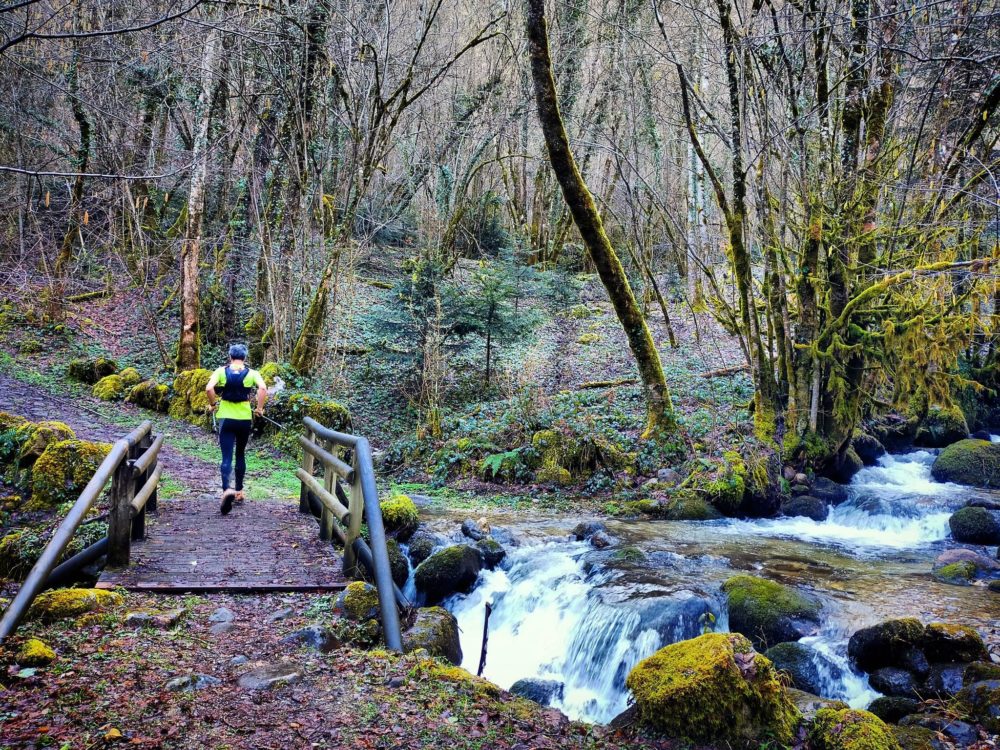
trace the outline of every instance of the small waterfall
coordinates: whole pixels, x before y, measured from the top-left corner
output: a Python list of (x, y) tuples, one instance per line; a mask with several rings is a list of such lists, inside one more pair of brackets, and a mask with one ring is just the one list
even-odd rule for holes
[(712, 621), (717, 629), (725, 624), (716, 601), (687, 590), (666, 596), (610, 602), (605, 601), (606, 586), (613, 585), (614, 572), (605, 569), (588, 575), (583, 557), (594, 550), (584, 542), (552, 542), (515, 549), (510, 553), (508, 570), (485, 571), (477, 588), (467, 596), (455, 597), (446, 603), (460, 623), (464, 667), (474, 673), (479, 663), (485, 603), (492, 603), (485, 677), (507, 689), (522, 677), (554, 680), (564, 684), (563, 696), (552, 704), (572, 718), (596, 722), (608, 722), (627, 707), (626, 677), (635, 664), (665, 644), (697, 636)]
[(820, 692), (823, 697), (845, 701), (851, 708), (864, 708), (880, 694), (872, 689), (869, 685), (867, 676), (854, 672), (849, 664), (846, 639), (838, 639), (834, 636), (824, 634), (802, 638), (799, 642), (811, 649), (813, 663), (816, 667), (820, 678)]
[(850, 500), (830, 509), (829, 517), (820, 523), (804, 517), (797, 517), (730, 522), (719, 529), (737, 533), (787, 537), (821, 543), (833, 543), (855, 548), (910, 549), (947, 538), (949, 532), (948, 521), (954, 506), (961, 498), (962, 486), (938, 482), (931, 477), (931, 468), (935, 455), (928, 451), (917, 451), (906, 454), (882, 456), (877, 465), (860, 470), (849, 485)]

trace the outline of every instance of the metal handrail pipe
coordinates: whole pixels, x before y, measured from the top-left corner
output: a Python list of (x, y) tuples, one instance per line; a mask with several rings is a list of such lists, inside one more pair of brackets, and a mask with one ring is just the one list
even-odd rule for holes
[(372, 552), (373, 570), (379, 597), (382, 620), (387, 648), (402, 653), (402, 641), (399, 614), (393, 592), (394, 586), (387, 549), (386, 538), (381, 511), (378, 498), (370, 446), (366, 437), (357, 437), (355, 445), (355, 460), (360, 473), (360, 481)]
[(320, 446), (311, 441), (302, 434), (298, 438), (299, 443), (304, 450), (322, 462), (325, 466), (330, 468), (339, 476), (349, 483), (353, 481), (353, 468), (348, 464)]
[(353, 448), (363, 438), (329, 429), (310, 417), (305, 417), (303, 421), (305, 426), (319, 436), (337, 443), (344, 446)]
[(162, 472), (162, 465), (158, 464), (151, 475), (147, 479), (143, 486), (136, 494), (131, 503), (133, 514), (139, 514), (149, 499), (156, 490), (160, 476)]
[(165, 437), (161, 434), (156, 437), (153, 442), (143, 453), (143, 454), (131, 462), (133, 474), (137, 475), (148, 470), (157, 457)]
[(333, 513), (338, 520), (341, 520), (348, 515), (348, 509), (342, 505), (336, 497), (329, 492), (303, 469), (300, 466), (296, 471), (296, 475), (307, 487), (313, 494), (319, 502)]
[(90, 510), (122, 460), (127, 456), (129, 449), (149, 431), (152, 422), (147, 421), (124, 438), (116, 441), (66, 516), (56, 529), (50, 541), (33, 567), (16, 595), (0, 618), (0, 643), (12, 634), (24, 616), (35, 597), (44, 589), (45, 583), (59, 558), (65, 550), (83, 519)]
[(107, 553), (108, 543), (108, 538), (104, 537), (68, 559), (56, 567), (50, 574), (44, 585), (45, 589), (58, 587), (68, 580), (83, 567), (94, 562)]

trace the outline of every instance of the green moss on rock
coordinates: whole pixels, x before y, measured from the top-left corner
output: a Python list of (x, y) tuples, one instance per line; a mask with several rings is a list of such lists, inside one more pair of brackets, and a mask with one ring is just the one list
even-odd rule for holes
[(121, 400), (125, 397), (127, 390), (127, 385), (121, 375), (113, 374), (105, 377), (100, 380), (93, 386), (92, 393), (94, 397), (104, 401), (116, 401)]
[(44, 421), (37, 423), (26, 423), (17, 429), (14, 440), (20, 445), (18, 460), (19, 467), (25, 468), (33, 465), (50, 444), (66, 440), (73, 440), (76, 436), (73, 430), (64, 423), (56, 421)]
[(956, 406), (931, 406), (916, 433), (915, 442), (919, 445), (934, 447), (943, 447), (964, 439), (969, 436), (969, 430), (965, 417), (960, 408)]
[(988, 545), (1000, 545), (1000, 513), (979, 507), (964, 507), (955, 512), (949, 519), (949, 525), (952, 535), (956, 541), (966, 543)]
[(78, 358), (69, 362), (67, 369), (67, 375), (72, 379), (88, 384), (94, 384), (104, 377), (118, 372), (118, 364), (113, 359), (102, 357), (94, 358)]
[(275, 362), (266, 362), (258, 370), (269, 388), (275, 384), (278, 378), (286, 381), (294, 374), (289, 366)]
[(32, 467), (31, 478), (31, 486), (32, 494), (30, 506), (33, 509), (53, 508), (63, 503), (75, 501), (109, 452), (111, 448), (110, 444), (78, 440), (65, 440), (49, 444), (45, 450)]
[(712, 744), (727, 743), (740, 746), (772, 740), (785, 745), (791, 742), (801, 717), (782, 685), (777, 672), (766, 658), (756, 653), (747, 639), (739, 634), (710, 633), (691, 640), (669, 645), (639, 663), (628, 676), (626, 685), (633, 692), (640, 722), (668, 736)]
[(891, 730), (902, 750), (942, 750), (945, 746), (939, 739), (937, 733), (927, 728), (918, 726), (890, 726)]
[(404, 494), (395, 494), (388, 499), (380, 503), (384, 525), (387, 533), (395, 534), (405, 541), (413, 534), (419, 524), (419, 513), (417, 508), (410, 497)]
[(958, 561), (934, 569), (932, 574), (935, 579), (941, 582), (956, 585), (970, 585), (972, 581), (976, 578), (978, 570), (977, 566), (971, 561)]
[(379, 613), (379, 602), (376, 587), (361, 581), (355, 581), (350, 584), (339, 594), (334, 607), (335, 611), (343, 614), (346, 618), (355, 622), (361, 622), (376, 619)]
[(122, 369), (118, 374), (126, 388), (130, 388), (140, 383), (143, 379), (137, 369), (133, 367)]
[(881, 719), (866, 711), (851, 709), (822, 709), (817, 714), (809, 729), (808, 736), (810, 743), (815, 750), (902, 750), (893, 732)]
[(991, 659), (988, 650), (982, 638), (975, 628), (969, 626), (951, 623), (933, 622), (925, 626), (920, 645), (930, 662), (955, 663), (964, 663), (980, 661), (987, 662)]
[(409, 564), (396, 539), (387, 538), (387, 550), (392, 577), (395, 584), (402, 589), (406, 583), (409, 575)]
[(462, 654), (457, 621), (452, 613), (440, 607), (419, 608), (415, 621), (403, 634), (403, 649), (406, 654), (419, 649), (425, 649), (429, 655), (446, 659), (453, 664), (460, 665), (462, 660)]
[(413, 573), (417, 590), (423, 592), (426, 596), (428, 603), (435, 604), (454, 593), (469, 591), (478, 578), (482, 563), (479, 551), (468, 545), (462, 544), (448, 547), (433, 554), (419, 565)]
[(212, 373), (206, 369), (195, 369), (180, 373), (175, 379), (172, 386), (173, 396), (170, 400), (169, 413), (172, 417), (185, 420), (200, 426), (207, 427), (211, 421), (211, 417), (207, 412), (208, 402), (205, 390)]
[(57, 589), (44, 592), (37, 597), (28, 612), (28, 619), (38, 619), (47, 622), (74, 617), (87, 613), (105, 611), (124, 604), (124, 599), (122, 595), (111, 590), (81, 588), (83, 589)]
[(307, 394), (294, 393), (287, 396), (280, 396), (274, 399), (269, 407), (275, 420), (294, 430), (301, 429), (303, 418), (309, 417), (330, 429), (347, 433), (351, 432), (352, 424), (349, 409), (335, 401), (322, 400)]
[(766, 648), (772, 644), (797, 640), (813, 630), (812, 623), (817, 622), (821, 606), (819, 601), (790, 587), (775, 582), (749, 575), (738, 575), (726, 580), (721, 589), (727, 594), (730, 630), (744, 634), (759, 648)]
[(1000, 488), (1000, 444), (992, 443), (988, 440), (964, 439), (949, 445), (942, 450), (935, 460), (932, 469), (932, 476), (939, 481), (950, 482), (987, 488)]
[(150, 379), (137, 384), (129, 390), (126, 401), (143, 408), (162, 413), (167, 412), (169, 407), (169, 398), (170, 390), (168, 386), (158, 383), (154, 380)]
[(736, 514), (742, 503), (747, 490), (748, 473), (746, 463), (740, 455), (734, 451), (726, 451), (721, 461), (717, 461), (713, 467), (693, 474), (686, 483), (688, 487), (708, 502), (724, 515), (731, 516)]
[(39, 667), (47, 665), (54, 661), (56, 657), (55, 651), (42, 641), (38, 639), (32, 638), (25, 641), (17, 652), (16, 660), (19, 665), (26, 667)]

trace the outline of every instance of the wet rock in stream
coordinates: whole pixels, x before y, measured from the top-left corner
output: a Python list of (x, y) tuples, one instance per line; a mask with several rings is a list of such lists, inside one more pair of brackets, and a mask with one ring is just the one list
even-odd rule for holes
[(532, 678), (517, 680), (509, 689), (510, 693), (516, 695), (544, 706), (549, 706), (556, 699), (563, 699), (565, 685), (560, 681)]

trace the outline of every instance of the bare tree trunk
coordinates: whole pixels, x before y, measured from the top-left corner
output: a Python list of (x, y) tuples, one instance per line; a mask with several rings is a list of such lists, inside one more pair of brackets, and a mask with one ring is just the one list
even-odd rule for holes
[(208, 139), (212, 109), (211, 105), (221, 47), (221, 31), (212, 28), (207, 38), (203, 56), (202, 83), (198, 103), (199, 123), (193, 146), (191, 179), (184, 238), (180, 256), (181, 327), (176, 360), (177, 372), (199, 368), (200, 364), (199, 295), (199, 267), (208, 159)]
[(553, 170), (562, 188), (564, 198), (624, 329), (637, 364), (645, 392), (647, 405), (647, 424), (644, 436), (653, 438), (660, 430), (672, 430), (676, 425), (672, 404), (657, 350), (620, 261), (604, 231), (603, 224), (592, 197), (580, 173), (570, 147), (560, 112), (555, 82), (552, 72), (543, 0), (527, 0), (526, 22), (531, 65), (539, 117)]

